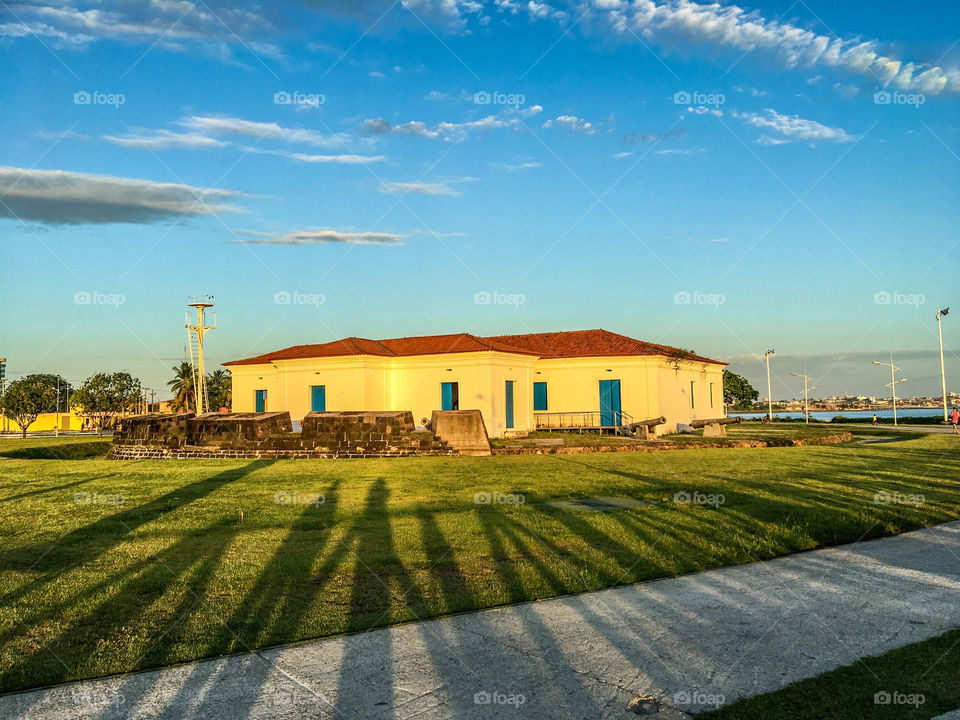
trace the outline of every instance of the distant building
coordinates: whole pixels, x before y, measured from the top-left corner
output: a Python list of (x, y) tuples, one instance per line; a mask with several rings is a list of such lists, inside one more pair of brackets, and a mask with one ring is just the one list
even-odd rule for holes
[(250, 358), (224, 363), (231, 371), (234, 412), (287, 410), (296, 421), (311, 411), (412, 410), (416, 419), (429, 418), (433, 410), (480, 409), (490, 436), (497, 437), (563, 423), (611, 427), (665, 415), (667, 422), (657, 432), (673, 431), (678, 423), (724, 416), (722, 373), (725, 363), (667, 346), (646, 342), (604, 330), (578, 331), (480, 337), (465, 333), (379, 340), (351, 337), (327, 343), (295, 346)]

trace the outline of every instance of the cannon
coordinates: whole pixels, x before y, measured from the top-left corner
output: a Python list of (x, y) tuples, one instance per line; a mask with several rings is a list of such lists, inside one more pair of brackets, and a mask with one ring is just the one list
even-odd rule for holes
[(667, 419), (663, 416), (640, 421), (634, 421), (624, 426), (629, 433), (634, 435), (643, 440), (651, 439), (655, 427), (665, 423)]
[(725, 426), (729, 424), (739, 424), (742, 418), (738, 417), (727, 417), (711, 419), (699, 419), (691, 421), (690, 425), (694, 428), (703, 428), (703, 437), (726, 437), (727, 435)]

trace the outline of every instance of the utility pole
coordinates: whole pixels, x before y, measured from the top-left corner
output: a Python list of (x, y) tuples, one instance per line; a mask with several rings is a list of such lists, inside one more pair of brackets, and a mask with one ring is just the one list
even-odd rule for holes
[(814, 387), (808, 387), (808, 382), (810, 378), (804, 374), (800, 374), (792, 371), (791, 375), (804, 378), (804, 409), (805, 423), (809, 424), (809, 407), (808, 396), (809, 390), (817, 389)]
[(943, 349), (941, 317), (948, 314), (949, 308), (938, 309), (936, 317), (938, 325), (939, 348), (940, 354), (941, 375), (943, 408), (943, 415), (944, 423), (948, 423), (948, 411), (947, 394), (945, 378), (945, 371)]
[[(6, 358), (2, 357), (0, 360), (0, 397), (5, 393), (5, 384)], [(2, 417), (2, 430), (5, 431), (8, 429), (8, 420), (4, 414)]]
[(768, 349), (765, 353), (768, 390), (768, 417), (771, 423), (773, 421), (771, 380), (770, 375), (770, 356), (776, 353), (773, 349)]
[(890, 363), (885, 363), (877, 361), (873, 361), (873, 365), (888, 366), (891, 368), (891, 383), (886, 386), (891, 388), (892, 394), (893, 423), (896, 427), (898, 423), (897, 417), (896, 402), (896, 394), (895, 390), (897, 382), (898, 383), (906, 382), (906, 378), (900, 378), (898, 381), (895, 377), (895, 371), (902, 370), (893, 363), (893, 353), (891, 350), (890, 357)]

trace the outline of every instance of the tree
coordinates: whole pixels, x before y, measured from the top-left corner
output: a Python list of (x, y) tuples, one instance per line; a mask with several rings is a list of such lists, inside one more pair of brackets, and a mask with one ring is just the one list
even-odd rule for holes
[(723, 372), (723, 390), (725, 403), (734, 407), (746, 409), (759, 397), (759, 392), (753, 388), (745, 378), (737, 374), (725, 369)]
[[(21, 429), (24, 439), (26, 436), (28, 427), (35, 422), (40, 413), (54, 411), (57, 403), (57, 375), (33, 374), (12, 382), (0, 398), (0, 412), (15, 422)], [(59, 378), (65, 387), (67, 382)]]
[(232, 401), (232, 384), (230, 372), (221, 368), (207, 375), (206, 383), (208, 399), (210, 409), (215, 411), (222, 407), (230, 408)]
[(38, 379), (53, 389), (53, 393), (50, 403), (44, 407), (42, 412), (46, 413), (61, 412), (67, 412), (69, 409), (69, 400), (71, 389), (70, 383), (61, 376), (54, 374), (36, 374), (29, 377)]
[(140, 381), (124, 371), (111, 374), (98, 373), (86, 379), (79, 389), (75, 391), (71, 397), (71, 404), (83, 413), (92, 418), (97, 429), (98, 436), (102, 436), (103, 429), (109, 424), (114, 416), (126, 412), (140, 400), (142, 392)]
[(174, 378), (167, 383), (174, 395), (171, 405), (174, 411), (185, 411), (196, 407), (196, 399), (194, 373), (191, 364), (184, 361), (178, 366), (173, 366)]

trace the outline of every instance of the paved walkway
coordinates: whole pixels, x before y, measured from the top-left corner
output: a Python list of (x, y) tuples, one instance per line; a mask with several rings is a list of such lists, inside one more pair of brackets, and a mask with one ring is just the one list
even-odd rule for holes
[(625, 708), (636, 695), (647, 695), (659, 701), (659, 718), (676, 718), (748, 695), (770, 691), (859, 659), (935, 636), (960, 625), (960, 521), (900, 536), (653, 582), (396, 627), (155, 671), (0, 697), (0, 718), (56, 719), (93, 718), (241, 719), (246, 718), (585, 718), (637, 718)]
[[(878, 429), (885, 430), (894, 430), (906, 432), (942, 434), (953, 434), (952, 426), (943, 424), (931, 425), (901, 424), (894, 426), (889, 421), (878, 426)], [(874, 427), (869, 423), (830, 423), (830, 427), (835, 427), (845, 429), (858, 429), (864, 432), (868, 432)]]

